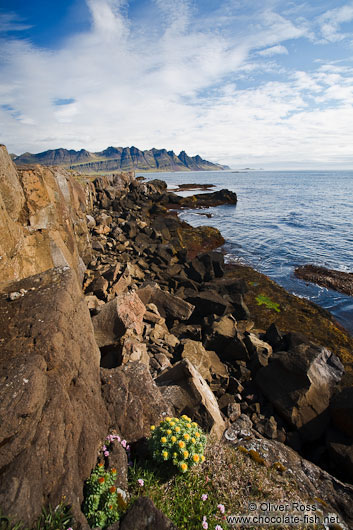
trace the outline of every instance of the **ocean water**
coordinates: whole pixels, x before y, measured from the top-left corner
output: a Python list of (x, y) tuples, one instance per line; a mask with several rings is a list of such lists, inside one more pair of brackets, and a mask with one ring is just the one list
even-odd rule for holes
[[(303, 281), (294, 277), (293, 271), (296, 266), (310, 263), (353, 273), (353, 171), (218, 171), (220, 172), (135, 173), (148, 179), (157, 178), (167, 181), (169, 187), (184, 183), (215, 184), (211, 191), (226, 188), (238, 193), (238, 202), (236, 206), (226, 205), (203, 210), (188, 210), (180, 212), (180, 217), (192, 225), (210, 225), (219, 229), (226, 241), (223, 249), (228, 262), (243, 262), (264, 273), (291, 292), (298, 296), (307, 298), (330, 311), (345, 328), (353, 335), (353, 298)], [(211, 213), (212, 219), (200, 214)]]

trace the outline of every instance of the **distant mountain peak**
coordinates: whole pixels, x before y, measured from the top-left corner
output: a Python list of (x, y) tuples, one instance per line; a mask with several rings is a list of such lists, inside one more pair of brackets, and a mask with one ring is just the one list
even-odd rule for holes
[(213, 163), (203, 159), (198, 155), (191, 157), (183, 150), (177, 155), (172, 151), (168, 151), (164, 148), (160, 149), (153, 148), (149, 150), (142, 151), (138, 148), (134, 146), (128, 147), (118, 147), (110, 146), (99, 152), (90, 152), (84, 149), (78, 151), (61, 148), (50, 150), (35, 154), (27, 153), (18, 156), (14, 156), (13, 161), (18, 165), (34, 164), (51, 165), (58, 165), (70, 168), (82, 173), (110, 173), (115, 171), (124, 170), (159, 171), (212, 170), (230, 169), (227, 166)]

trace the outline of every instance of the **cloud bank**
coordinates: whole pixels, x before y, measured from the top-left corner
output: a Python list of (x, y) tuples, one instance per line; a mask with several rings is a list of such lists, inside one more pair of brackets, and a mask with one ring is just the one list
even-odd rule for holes
[[(110, 145), (135, 145), (142, 149), (157, 147), (182, 150), (237, 167), (245, 165), (261, 167), (353, 167), (352, 133), (353, 109), (353, 71), (345, 64), (330, 61), (312, 62), (303, 69), (291, 64), (290, 60), (298, 60), (297, 43), (307, 42), (314, 59), (320, 57), (326, 42), (347, 42), (347, 32), (343, 25), (353, 19), (353, 5), (348, 4), (306, 17), (294, 11), (285, 13), (278, 8), (279, 2), (263, 2), (250, 12), (241, 2), (223, 2), (211, 13), (199, 12), (195, 4), (184, 0), (150, 0), (141, 17), (131, 17), (128, 2), (113, 0), (85, 0), (91, 15), (91, 25), (88, 31), (70, 37), (57, 49), (38, 48), (19, 35), (0, 41), (0, 108), (1, 140), (12, 152), (37, 151), (61, 147), (98, 151)], [(18, 32), (27, 26), (13, 14), (4, 14), (0, 27)]]

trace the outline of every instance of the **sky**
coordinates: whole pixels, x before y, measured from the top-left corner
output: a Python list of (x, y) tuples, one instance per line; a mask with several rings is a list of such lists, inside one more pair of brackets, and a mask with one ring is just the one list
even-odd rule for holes
[(329, 0), (287, 1), (277, 0), (10, 0), (0, 0), (0, 142), (5, 144), (11, 153), (36, 152), (57, 148), (101, 150), (109, 146), (135, 146), (141, 149), (162, 148), (195, 155), (236, 168), (248, 167), (270, 169), (353, 169), (353, 1)]

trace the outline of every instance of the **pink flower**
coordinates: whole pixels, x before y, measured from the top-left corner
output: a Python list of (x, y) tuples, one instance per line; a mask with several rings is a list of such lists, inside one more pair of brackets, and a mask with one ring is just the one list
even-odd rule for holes
[(206, 516), (203, 516), (203, 520), (202, 525), (203, 529), (206, 530), (208, 529), (208, 525)]
[(223, 504), (218, 504), (217, 507), (220, 511), (222, 515), (223, 514), (225, 513), (225, 508)]
[(144, 485), (144, 480), (142, 479), (138, 479), (137, 481), (140, 487), (143, 487)]
[(130, 447), (128, 444), (126, 447), (126, 451), (130, 451)]
[(106, 444), (105, 446), (104, 444), (102, 450), (105, 451), (107, 450)]
[(216, 525), (215, 530), (223, 530), (221, 526), (220, 525)]
[(107, 457), (109, 456), (109, 451), (107, 450), (105, 451), (104, 452), (104, 456)]
[(121, 443), (121, 444), (125, 449), (127, 445), (127, 444), (126, 440), (122, 440)]
[(203, 500), (201, 501), (206, 501), (208, 499), (208, 495), (206, 494), (202, 494), (201, 499)]

